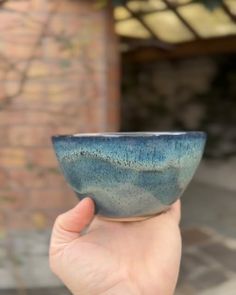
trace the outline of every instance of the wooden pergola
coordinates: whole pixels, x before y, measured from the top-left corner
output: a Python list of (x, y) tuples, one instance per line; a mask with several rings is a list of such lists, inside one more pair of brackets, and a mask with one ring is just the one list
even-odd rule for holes
[[(236, 0), (212, 0), (210, 1), (194, 0), (129, 0), (123, 2), (115, 8), (116, 29), (121, 38), (122, 57), (125, 62), (145, 62), (164, 59), (173, 59), (200, 55), (230, 53), (236, 52)], [(208, 1), (212, 6), (207, 6)], [(214, 1), (215, 5), (212, 5)]]

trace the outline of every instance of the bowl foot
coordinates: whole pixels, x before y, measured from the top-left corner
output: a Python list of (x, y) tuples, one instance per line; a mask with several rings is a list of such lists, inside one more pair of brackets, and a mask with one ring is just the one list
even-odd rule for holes
[(99, 215), (97, 215), (98, 218), (105, 221), (120, 222), (132, 222), (143, 221), (151, 218), (161, 214), (162, 212), (163, 214), (163, 211), (161, 212), (149, 215), (144, 216), (130, 217), (117, 218), (107, 217)]

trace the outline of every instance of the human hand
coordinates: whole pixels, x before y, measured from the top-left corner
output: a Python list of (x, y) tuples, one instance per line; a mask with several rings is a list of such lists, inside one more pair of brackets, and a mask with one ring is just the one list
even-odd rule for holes
[[(178, 201), (171, 206), (170, 210), (155, 217), (146, 220), (135, 222), (116, 222), (106, 221), (94, 216), (94, 204), (91, 198), (85, 198), (75, 207), (71, 210), (59, 216), (56, 221), (53, 230), (50, 248), (50, 265), (52, 270), (75, 295), (173, 295), (178, 277), (181, 253), (181, 240), (179, 228), (180, 212), (180, 202)], [(84, 229), (90, 224), (85, 233)]]

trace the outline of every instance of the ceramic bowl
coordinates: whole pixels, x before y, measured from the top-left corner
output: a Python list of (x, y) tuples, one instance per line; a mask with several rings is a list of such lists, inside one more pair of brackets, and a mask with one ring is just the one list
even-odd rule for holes
[(53, 136), (52, 140), (59, 164), (66, 180), (80, 199), (89, 196), (95, 201), (97, 214), (106, 218), (121, 220), (134, 220), (155, 215), (165, 210), (180, 197), (193, 176), (200, 161), (203, 153), (206, 139), (206, 134), (202, 132), (181, 132), (159, 133), (161, 132), (145, 133), (110, 133), (88, 134), (65, 135)]

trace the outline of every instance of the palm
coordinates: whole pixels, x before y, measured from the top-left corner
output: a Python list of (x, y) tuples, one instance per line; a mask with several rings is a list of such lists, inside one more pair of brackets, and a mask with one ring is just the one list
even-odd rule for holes
[(65, 283), (69, 285), (74, 294), (136, 294), (147, 294), (151, 295), (162, 294), (173, 294), (177, 278), (179, 266), (181, 244), (179, 230), (176, 220), (168, 212), (157, 217), (139, 222), (120, 223), (114, 222), (108, 222), (95, 218), (85, 235), (79, 237), (67, 244), (63, 251), (63, 264), (60, 266), (67, 271), (61, 275)]

